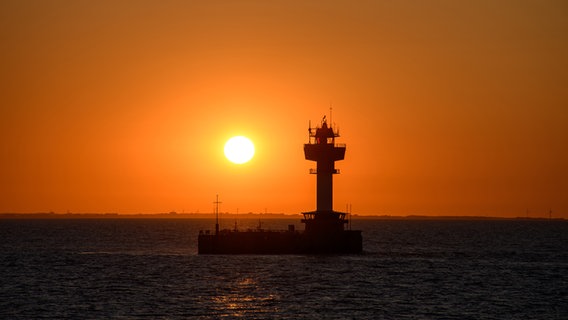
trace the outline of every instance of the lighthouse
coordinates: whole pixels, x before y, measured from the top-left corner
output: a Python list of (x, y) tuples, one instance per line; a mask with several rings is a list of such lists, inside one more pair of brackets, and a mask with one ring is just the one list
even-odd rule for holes
[[(344, 159), (346, 147), (344, 144), (337, 144), (335, 140), (339, 135), (323, 116), (321, 124), (314, 128), (309, 127), (309, 136), (308, 143), (304, 144), (305, 159), (316, 162), (316, 168), (309, 171), (317, 176), (316, 211), (302, 212), (303, 216), (301, 222), (305, 224), (305, 231), (300, 231), (295, 229), (294, 225), (289, 225), (287, 230), (278, 231), (259, 229), (238, 230), (236, 226), (234, 230), (224, 229), (219, 231), (219, 225), (216, 219), (216, 228), (214, 233), (209, 230), (201, 230), (198, 236), (198, 254), (356, 254), (363, 251), (361, 230), (345, 230), (345, 224), (347, 224), (346, 213), (333, 211), (333, 175), (339, 173), (339, 169), (335, 169), (335, 162)], [(214, 203), (218, 206), (218, 198)], [(218, 207), (214, 212), (218, 213)]]
[(302, 222), (306, 224), (306, 232), (319, 233), (336, 233), (344, 230), (344, 225), (348, 222), (345, 218), (345, 213), (333, 211), (333, 175), (339, 173), (339, 170), (335, 168), (335, 162), (344, 159), (346, 148), (345, 144), (338, 144), (334, 141), (340, 134), (330, 125), (328, 125), (326, 117), (324, 115), (320, 125), (314, 128), (310, 125), (308, 130), (309, 134), (309, 141), (304, 146), (305, 160), (316, 161), (316, 169), (310, 169), (310, 173), (316, 175), (316, 210), (309, 212), (303, 212), (304, 218)]

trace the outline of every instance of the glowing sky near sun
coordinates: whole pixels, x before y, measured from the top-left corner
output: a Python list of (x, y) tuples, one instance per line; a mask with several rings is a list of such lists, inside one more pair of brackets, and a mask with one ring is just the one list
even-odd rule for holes
[[(342, 211), (349, 202), (358, 214), (392, 214), (529, 216), (568, 215), (568, 4), (564, 1), (243, 1), (7, 1), (0, 1), (0, 97), (0, 212), (211, 212), (215, 194), (221, 194), (223, 211), (296, 213), (315, 209), (315, 177), (307, 172), (314, 165), (303, 158), (302, 144), (306, 142), (308, 121), (315, 125), (333, 105), (333, 119), (342, 134), (338, 142), (347, 144), (346, 159), (335, 166), (342, 171), (334, 179), (335, 209)], [(251, 161), (241, 166), (230, 165), (223, 155), (223, 145), (231, 136), (250, 136), (257, 150)]]

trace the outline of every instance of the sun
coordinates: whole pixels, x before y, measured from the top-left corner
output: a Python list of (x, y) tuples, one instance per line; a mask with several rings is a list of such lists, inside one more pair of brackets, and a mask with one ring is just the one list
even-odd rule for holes
[(251, 140), (246, 137), (242, 136), (236, 136), (229, 139), (226, 143), (224, 147), (224, 153), (227, 159), (232, 162), (236, 164), (243, 164), (251, 160), (254, 155), (255, 151), (255, 147)]

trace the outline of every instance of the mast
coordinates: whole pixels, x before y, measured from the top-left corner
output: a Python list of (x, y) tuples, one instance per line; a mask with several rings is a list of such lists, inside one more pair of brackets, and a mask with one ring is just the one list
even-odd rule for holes
[(215, 207), (215, 216), (216, 220), (215, 229), (215, 234), (218, 235), (219, 233), (219, 205), (220, 203), (218, 193), (216, 196), (216, 200), (217, 201), (213, 202), (216, 206)]

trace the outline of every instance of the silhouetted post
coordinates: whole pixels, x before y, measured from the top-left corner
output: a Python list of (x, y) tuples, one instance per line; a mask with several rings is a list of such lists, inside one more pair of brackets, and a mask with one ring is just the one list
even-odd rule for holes
[(219, 210), (219, 203), (220, 205), (218, 194), (216, 196), (216, 201), (213, 203), (216, 205), (215, 208), (216, 226), (215, 224), (215, 234), (218, 235), (219, 233), (219, 216), (218, 218)]

